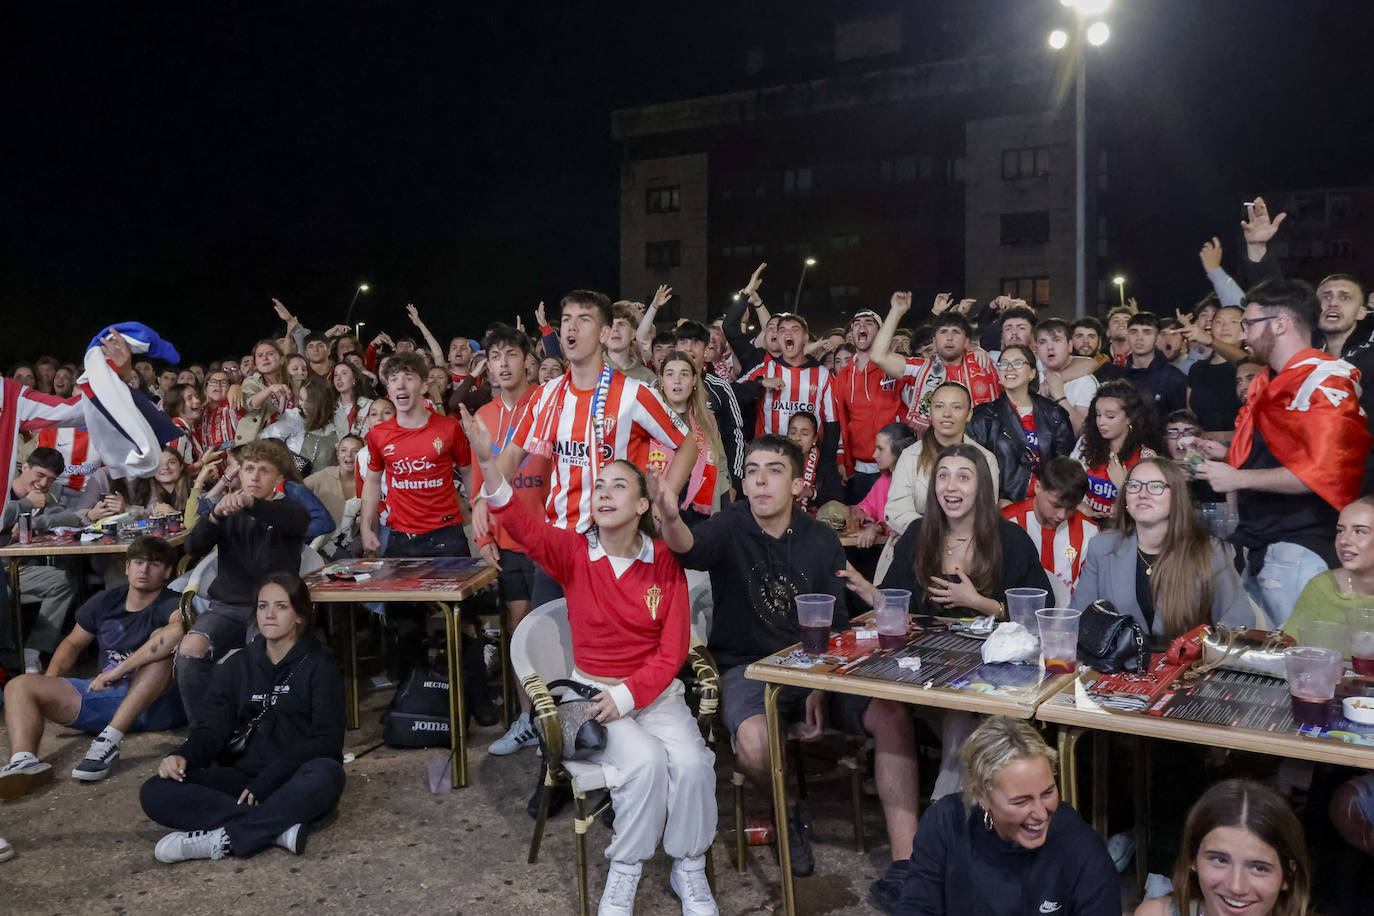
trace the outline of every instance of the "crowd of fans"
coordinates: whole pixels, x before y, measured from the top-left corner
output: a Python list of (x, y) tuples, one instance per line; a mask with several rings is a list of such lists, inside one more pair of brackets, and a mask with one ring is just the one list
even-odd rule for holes
[[(279, 332), (238, 355), (180, 366), (134, 359), (125, 379), (175, 426), (155, 474), (131, 480), (92, 459), (83, 429), (52, 428), (24, 434), (0, 525), (6, 534), (96, 523), (126, 514), (174, 517), (188, 529), (191, 559), (216, 556), (200, 615), (184, 623), (166, 592), (175, 557), (152, 537), (130, 549), (122, 583), (83, 603), (63, 638), (76, 593), (69, 570), (29, 560), (10, 599), (40, 605), (23, 647), (0, 635), (11, 759), (0, 773), (0, 798), (21, 795), (53, 775), (36, 753), (45, 720), (95, 735), (73, 777), (104, 779), (126, 731), (192, 725), (187, 741), (142, 789), (148, 816), (177, 829), (157, 845), (160, 861), (250, 854), (273, 842), (300, 853), (311, 822), (343, 792), (341, 684), (311, 631), (314, 616), (296, 573), (321, 558), (463, 556), (475, 551), (494, 567), (514, 626), (534, 607), (567, 596), (578, 681), (599, 691), (595, 715), (610, 727), (603, 759), (621, 771), (601, 914), (631, 914), (642, 867), (660, 842), (674, 861), (671, 882), (689, 916), (716, 912), (703, 861), (716, 828), (712, 762), (675, 679), (690, 645), (684, 569), (709, 572), (715, 608), (707, 645), (723, 676), (722, 713), (740, 771), (763, 793), (771, 790), (762, 685), (742, 676), (747, 664), (798, 641), (797, 594), (833, 594), (837, 629), (873, 602), (878, 586), (910, 589), (919, 613), (1005, 617), (1008, 588), (1045, 588), (1059, 607), (1109, 600), (1161, 645), (1205, 622), (1284, 628), (1374, 603), (1374, 474), (1367, 480), (1374, 409), (1362, 379), (1374, 357), (1369, 295), (1355, 278), (1285, 279), (1266, 246), (1281, 224), (1256, 199), (1242, 226), (1247, 247), (1230, 275), (1215, 238), (1199, 252), (1210, 292), (1194, 305), (1151, 311), (1132, 304), (1069, 323), (1004, 295), (982, 305), (944, 292), (918, 315), (908, 291), (829, 330), (764, 305), (762, 264), (714, 322), (657, 322), (672, 290), (661, 286), (647, 306), (580, 289), (563, 296), (555, 328), (540, 303), (530, 335), (519, 317), (442, 345), (411, 305), (412, 337), (379, 333), (364, 344), (347, 324), (312, 333), (278, 301)], [(891, 864), (872, 885), (874, 902), (890, 913), (958, 913), (972, 894), (1010, 901), (1044, 899), (1040, 912), (1119, 913), (1113, 859), (1093, 832), (1057, 801), (1054, 754), (1026, 723), (945, 716), (942, 764), (920, 830), (916, 722), (902, 703), (788, 689), (781, 700), (804, 740), (834, 729), (874, 740), (874, 777), (890, 840)], [(1146, 902), (1140, 913), (1305, 912), (1311, 880), (1300, 828), (1285, 800), (1257, 783), (1218, 782), (1189, 813), (1170, 900)], [(54, 398), (76, 398), (80, 367), (45, 356), (12, 368), (13, 381)], [(1339, 792), (1341, 836), (1370, 854), (1374, 789), (1357, 779)], [(399, 673), (424, 657), (424, 622), (413, 608), (389, 608)], [(814, 866), (805, 812), (793, 804), (788, 821), (793, 871), (806, 876)], [(503, 756), (538, 743), (527, 697), (521, 714), (489, 750)], [(101, 671), (93, 680), (62, 679), (88, 644), (98, 643)], [(468, 687), (478, 723), (496, 721), (480, 676)], [(217, 763), (246, 725), (248, 747), (231, 767)]]

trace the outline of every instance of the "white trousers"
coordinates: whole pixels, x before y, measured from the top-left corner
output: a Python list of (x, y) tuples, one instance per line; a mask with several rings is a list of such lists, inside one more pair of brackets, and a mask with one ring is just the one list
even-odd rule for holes
[(661, 838), (665, 853), (674, 859), (703, 855), (713, 842), (717, 827), (714, 754), (707, 748), (698, 727), (685, 702), (683, 684), (676, 678), (652, 704), (607, 724), (607, 748), (587, 760), (602, 765), (615, 811), (615, 833), (604, 853), (608, 859), (631, 863), (651, 859)]

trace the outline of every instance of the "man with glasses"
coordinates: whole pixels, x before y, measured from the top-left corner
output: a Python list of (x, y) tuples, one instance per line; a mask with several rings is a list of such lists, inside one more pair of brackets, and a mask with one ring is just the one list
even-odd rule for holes
[(1196, 440), (1200, 452), (1208, 458), (1197, 471), (1218, 493), (1237, 492), (1240, 523), (1231, 540), (1245, 550), (1244, 586), (1276, 627), (1286, 621), (1303, 587), (1314, 576), (1339, 564), (1333, 548), (1337, 511), (1359, 495), (1371, 439), (1358, 402), (1359, 372), (1348, 363), (1309, 346), (1318, 320), (1318, 299), (1312, 287), (1301, 280), (1269, 280), (1247, 292), (1241, 338), (1256, 360), (1266, 366), (1252, 383), (1246, 404), (1241, 408), (1229, 448), (1209, 440)]

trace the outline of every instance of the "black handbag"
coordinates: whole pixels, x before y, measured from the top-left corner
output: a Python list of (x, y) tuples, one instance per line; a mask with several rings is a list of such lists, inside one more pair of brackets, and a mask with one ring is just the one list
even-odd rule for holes
[(1111, 602), (1101, 598), (1084, 609), (1079, 620), (1077, 652), (1080, 661), (1101, 673), (1109, 674), (1118, 672), (1141, 673), (1149, 670), (1151, 657), (1143, 630), (1133, 618), (1119, 613)]
[(559, 688), (567, 688), (564, 694), (557, 699), (558, 715), (563, 737), (563, 759), (580, 760), (606, 748), (607, 732), (605, 724), (593, 718), (595, 701), (603, 688), (565, 679), (551, 681), (547, 686), (550, 691)]

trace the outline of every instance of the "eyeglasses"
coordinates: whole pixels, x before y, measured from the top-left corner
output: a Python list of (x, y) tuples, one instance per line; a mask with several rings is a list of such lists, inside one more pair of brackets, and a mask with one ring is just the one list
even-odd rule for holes
[(1199, 435), (1198, 430), (1191, 428), (1170, 428), (1166, 430), (1166, 437), (1170, 439), (1178, 439), (1190, 435), (1195, 436)]
[(1138, 494), (1143, 488), (1151, 495), (1158, 496), (1163, 494), (1169, 488), (1169, 484), (1163, 481), (1156, 480), (1148, 481), (1143, 481), (1132, 479), (1126, 482), (1125, 487), (1126, 492), (1132, 494)]
[(1240, 323), (1243, 330), (1248, 332), (1254, 325), (1273, 320), (1282, 316), (1276, 315), (1272, 315), (1251, 319), (1245, 318), (1241, 319)]
[(996, 367), (1001, 370), (1008, 371), (1015, 371), (1030, 365), (1026, 359), (1019, 358), (1001, 360), (996, 363)]

